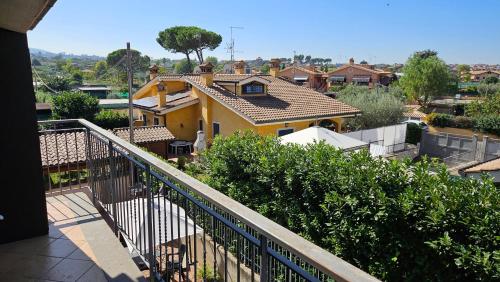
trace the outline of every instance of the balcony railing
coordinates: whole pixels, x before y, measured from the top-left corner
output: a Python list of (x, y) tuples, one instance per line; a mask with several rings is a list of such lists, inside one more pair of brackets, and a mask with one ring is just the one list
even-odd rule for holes
[(45, 176), (47, 193), (62, 192), (66, 189), (89, 187), (94, 204), (105, 211), (112, 220), (114, 231), (125, 239), (131, 249), (141, 257), (149, 268), (150, 276), (160, 280), (210, 280), (214, 278), (227, 281), (379, 281), (366, 273), (250, 209), (109, 132), (85, 120), (73, 120), (39, 122), (42, 160), (42, 170)]

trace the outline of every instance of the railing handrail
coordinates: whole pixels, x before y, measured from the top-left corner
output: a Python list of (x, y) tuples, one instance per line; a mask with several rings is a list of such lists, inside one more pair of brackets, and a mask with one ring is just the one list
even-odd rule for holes
[(68, 120), (50, 120), (39, 123), (68, 123), (77, 122), (89, 129), (96, 132), (141, 160), (153, 166), (158, 170), (191, 190), (237, 219), (241, 221), (265, 236), (269, 239), (289, 249), (305, 261), (315, 267), (323, 273), (332, 277), (338, 281), (379, 281), (379, 280), (358, 268), (305, 239), (291, 231), (218, 191), (177, 169), (160, 159), (104, 129), (84, 119), (72, 119)]

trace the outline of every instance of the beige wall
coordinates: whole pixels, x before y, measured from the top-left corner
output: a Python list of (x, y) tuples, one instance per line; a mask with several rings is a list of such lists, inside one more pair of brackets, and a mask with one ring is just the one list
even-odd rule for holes
[(197, 105), (192, 105), (166, 114), (166, 124), (167, 128), (177, 139), (193, 141), (196, 139), (196, 131), (197, 133), (199, 111)]

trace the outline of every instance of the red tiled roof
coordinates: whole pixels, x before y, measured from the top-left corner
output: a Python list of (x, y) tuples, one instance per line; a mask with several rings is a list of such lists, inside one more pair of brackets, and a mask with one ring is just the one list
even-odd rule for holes
[(42, 166), (52, 166), (74, 164), (78, 162), (86, 161), (86, 140), (84, 132), (68, 132), (66, 133), (49, 133), (40, 135), (40, 145)]
[(483, 172), (500, 170), (500, 158), (497, 158), (492, 160), (481, 163), (470, 167), (463, 170), (465, 173), (471, 173), (478, 172), (476, 173)]
[[(325, 118), (339, 116), (355, 115), (361, 113), (358, 109), (326, 96), (309, 88), (299, 86), (281, 79), (270, 76), (261, 76), (270, 81), (268, 88), (268, 95), (264, 96), (251, 96), (247, 97), (237, 95), (214, 83), (212, 87), (205, 86), (198, 75), (185, 75), (184, 79), (188, 82), (224, 105), (242, 115), (256, 124), (260, 124), (274, 122), (282, 122), (306, 119)], [(252, 75), (220, 74), (214, 74), (214, 81), (238, 81), (249, 77)]]
[(280, 69), (280, 73), (284, 71), (289, 69), (293, 69), (295, 68), (297, 70), (308, 73), (308, 74), (319, 75), (324, 74), (324, 72), (321, 72), (317, 70), (312, 70), (304, 67), (298, 66), (291, 65), (293, 66), (289, 66), (281, 70)]
[[(144, 143), (162, 141), (166, 141), (175, 139), (174, 135), (164, 126), (146, 126), (142, 127), (134, 127), (134, 143)], [(129, 128), (119, 128), (113, 130), (116, 135), (124, 140), (129, 141)]]

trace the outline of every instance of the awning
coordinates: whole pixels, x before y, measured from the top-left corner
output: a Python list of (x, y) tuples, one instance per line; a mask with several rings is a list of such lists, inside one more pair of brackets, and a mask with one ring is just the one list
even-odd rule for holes
[(294, 79), (296, 81), (306, 81), (308, 80), (308, 76), (295, 76)]
[(370, 76), (360, 76), (356, 77), (353, 77), (352, 80), (354, 82), (370, 82)]
[(331, 76), (329, 79), (330, 81), (343, 82), (345, 81), (345, 76)]

